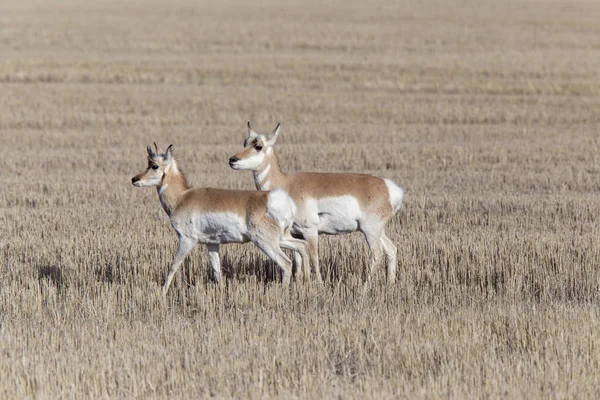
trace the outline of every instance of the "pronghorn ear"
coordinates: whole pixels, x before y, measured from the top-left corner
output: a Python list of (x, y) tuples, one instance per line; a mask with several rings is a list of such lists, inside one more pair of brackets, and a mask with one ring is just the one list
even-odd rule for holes
[(166, 153), (166, 160), (169, 161), (169, 162), (173, 160), (173, 146), (171, 143), (167, 149), (165, 155)]
[(252, 130), (251, 125), (249, 120), (247, 124), (248, 128), (248, 138), (253, 138), (258, 136), (258, 134), (254, 131)]
[(274, 145), (277, 140), (280, 130), (280, 124), (278, 123), (276, 127), (271, 134), (267, 137), (265, 145), (266, 144), (270, 146)]
[(154, 142), (154, 144), (156, 151), (157, 154), (164, 154), (165, 152), (161, 147), (156, 144), (156, 142)]
[(149, 157), (153, 158), (155, 155), (155, 154), (152, 150), (151, 146), (147, 146), (147, 150)]

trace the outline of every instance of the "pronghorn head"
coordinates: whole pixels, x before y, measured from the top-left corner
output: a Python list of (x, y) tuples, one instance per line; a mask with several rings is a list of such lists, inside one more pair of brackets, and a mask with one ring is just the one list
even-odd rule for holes
[(272, 153), (272, 147), (276, 142), (280, 129), (280, 124), (277, 124), (276, 128), (268, 135), (260, 134), (256, 133), (251, 127), (250, 122), (248, 122), (248, 135), (244, 142), (244, 150), (231, 157), (229, 160), (229, 164), (232, 169), (241, 170), (257, 170), (264, 160), (266, 155)]
[(146, 170), (138, 174), (132, 178), (132, 184), (137, 187), (158, 186), (160, 185), (164, 176), (173, 168), (177, 168), (173, 156), (173, 145), (171, 145), (167, 148), (166, 152), (159, 147), (155, 142), (154, 144), (155, 150), (154, 152), (150, 146), (147, 147), (148, 159), (148, 166)]

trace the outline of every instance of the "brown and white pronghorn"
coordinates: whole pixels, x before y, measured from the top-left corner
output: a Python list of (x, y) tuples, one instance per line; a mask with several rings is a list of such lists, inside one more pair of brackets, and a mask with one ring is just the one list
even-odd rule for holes
[[(395, 282), (397, 263), (397, 247), (386, 235), (384, 229), (386, 224), (401, 208), (404, 190), (390, 180), (363, 174), (347, 173), (298, 173), (294, 175), (286, 175), (282, 173), (277, 155), (273, 147), (276, 142), (280, 129), (279, 123), (270, 135), (259, 134), (252, 130), (248, 121), (248, 135), (244, 143), (245, 149), (230, 158), (229, 163), (232, 169), (253, 171), (255, 183), (258, 190), (269, 190), (275, 188), (281, 188), (289, 193), (298, 208), (292, 228), (292, 234), (301, 236), (308, 241), (308, 249), (318, 280), (321, 281), (318, 257), (318, 234), (342, 234), (357, 231), (363, 232), (371, 252), (371, 264), (367, 279), (369, 280), (375, 265), (381, 260), (382, 250), (387, 259), (387, 279), (389, 284)], [(305, 269), (305, 279), (310, 272)]]
[(137, 187), (156, 186), (162, 207), (169, 217), (179, 239), (179, 246), (170, 267), (162, 292), (164, 297), (178, 268), (197, 243), (205, 244), (208, 250), (214, 278), (217, 282), (221, 282), (221, 273), (219, 252), (221, 243), (243, 243), (251, 241), (272, 259), (281, 268), (283, 285), (288, 284), (291, 271), (291, 261), (280, 248), (291, 249), (302, 254), (305, 267), (309, 266), (305, 243), (288, 235), (297, 208), (292, 199), (282, 188), (266, 192), (231, 190), (208, 188), (191, 188), (173, 157), (173, 145), (169, 146), (166, 153), (155, 144), (155, 152), (148, 146), (148, 168), (132, 178), (132, 184)]

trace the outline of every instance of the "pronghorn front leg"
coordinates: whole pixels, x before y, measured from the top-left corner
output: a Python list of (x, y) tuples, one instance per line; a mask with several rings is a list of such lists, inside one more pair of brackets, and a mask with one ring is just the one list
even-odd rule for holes
[(221, 275), (220, 254), (220, 244), (207, 244), (206, 246), (209, 253), (209, 257), (211, 266), (213, 271), (213, 278), (218, 284), (222, 283)]
[(178, 269), (180, 265), (184, 260), (185, 258), (194, 247), (196, 242), (187, 238), (180, 236), (179, 239), (179, 245), (175, 256), (170, 266), (168, 275), (162, 290), (162, 296), (166, 297), (167, 292), (174, 276)]

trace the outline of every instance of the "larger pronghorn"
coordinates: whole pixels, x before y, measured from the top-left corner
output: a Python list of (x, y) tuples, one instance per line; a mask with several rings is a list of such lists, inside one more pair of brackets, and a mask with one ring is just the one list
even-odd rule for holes
[(211, 264), (216, 282), (221, 282), (221, 273), (219, 252), (220, 244), (252, 242), (271, 258), (282, 269), (282, 283), (288, 284), (291, 271), (291, 261), (280, 248), (288, 248), (303, 255), (304, 264), (308, 268), (308, 258), (304, 241), (292, 238), (289, 233), (296, 207), (289, 195), (282, 189), (264, 192), (216, 189), (212, 188), (191, 188), (173, 157), (173, 146), (168, 146), (166, 153), (155, 144), (155, 152), (148, 146), (148, 168), (132, 178), (132, 184), (137, 187), (156, 186), (161, 204), (178, 235), (179, 245), (163, 287), (163, 297), (167, 292), (172, 280), (180, 265), (197, 243), (205, 244), (208, 250)]
[(293, 175), (286, 175), (282, 173), (277, 155), (273, 147), (278, 137), (280, 129), (279, 123), (270, 135), (255, 133), (248, 121), (248, 135), (244, 143), (245, 149), (230, 158), (229, 163), (232, 169), (253, 171), (255, 183), (258, 190), (268, 190), (280, 187), (289, 193), (298, 208), (291, 232), (308, 240), (308, 249), (318, 280), (321, 281), (318, 257), (318, 234), (342, 234), (357, 231), (363, 232), (371, 252), (371, 264), (367, 279), (369, 279), (375, 266), (380, 260), (383, 251), (387, 259), (387, 279), (389, 283), (395, 282), (397, 263), (397, 248), (386, 235), (384, 229), (386, 224), (402, 206), (403, 190), (389, 179), (383, 179), (369, 175), (349, 173), (300, 173)]

